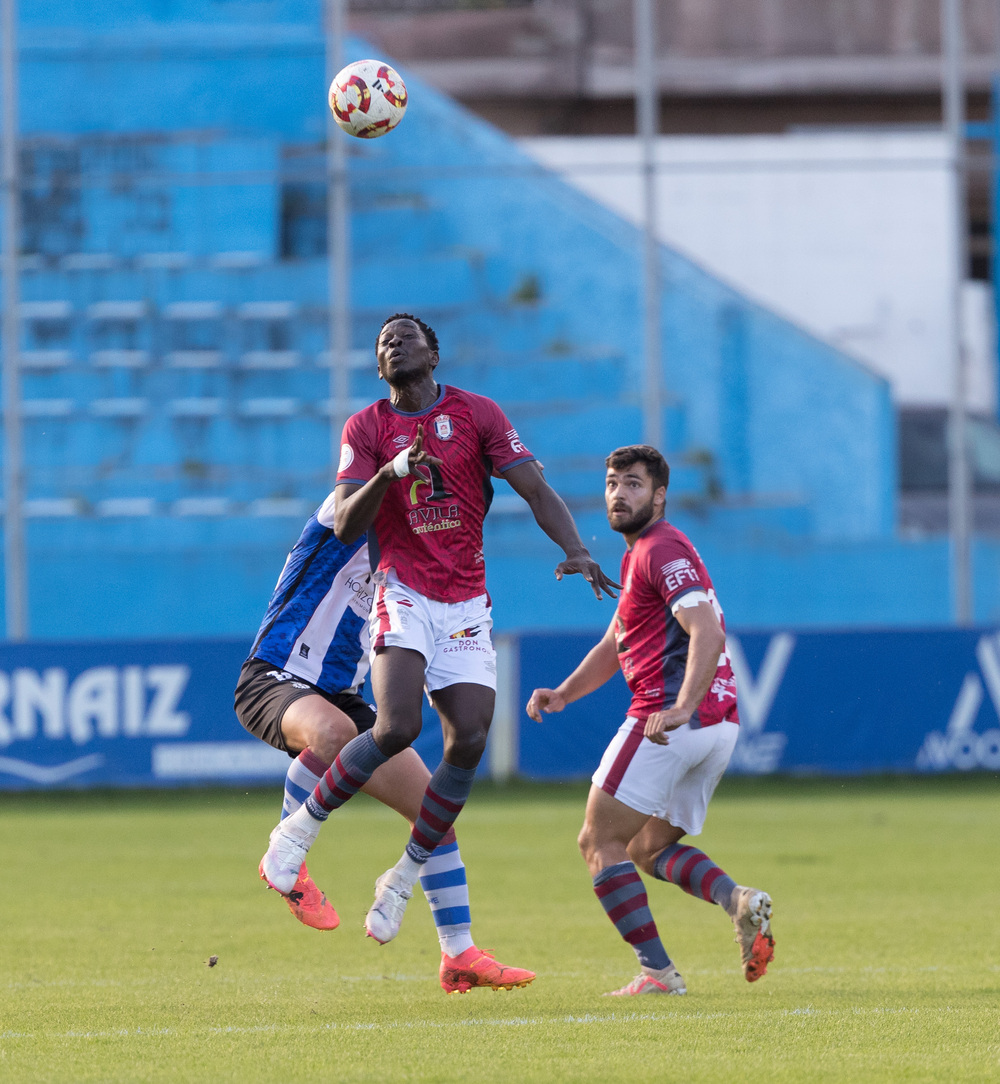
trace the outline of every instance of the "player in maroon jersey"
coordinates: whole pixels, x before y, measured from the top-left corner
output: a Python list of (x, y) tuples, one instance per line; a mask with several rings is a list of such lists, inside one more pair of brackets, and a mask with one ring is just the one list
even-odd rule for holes
[[(498, 405), (488, 398), (435, 382), (439, 343), (432, 329), (417, 317), (398, 313), (384, 322), (375, 345), (379, 376), (389, 385), (390, 395), (352, 416), (345, 425), (335, 496), (334, 531), (347, 544), (367, 531), (376, 587), (371, 623), (373, 693), (379, 710), (376, 725), (345, 746), (310, 798), (274, 830), (263, 866), (279, 892), (299, 868), (324, 819), (350, 798), (388, 758), (410, 746), (420, 732), (422, 692), (425, 688), (443, 723), (444, 757), (428, 785), (420, 812), (401, 860), (377, 880), (375, 900), (366, 918), (366, 932), (382, 944), (396, 937), (417, 876), (464, 806), (485, 744), (494, 709), (496, 678), (490, 598), (486, 592), (482, 524), (492, 498), (491, 475), (500, 473), (529, 506), (540, 527), (567, 555), (554, 570), (557, 579), (577, 572), (588, 580), (598, 599), (615, 587), (584, 547), (568, 509), (544, 479), (540, 467)], [(491, 960), (457, 958), (444, 964), (467, 984), (510, 987), (507, 969)]]
[(607, 633), (557, 689), (535, 688), (526, 710), (536, 721), (599, 688), (621, 668), (632, 696), (627, 718), (608, 747), (594, 776), (578, 844), (592, 875), (595, 892), (618, 931), (636, 952), (643, 972), (614, 995), (686, 994), (686, 985), (661, 943), (636, 866), (660, 880), (670, 881), (696, 897), (723, 906), (734, 922), (744, 975), (750, 983), (761, 977), (773, 956), (770, 897), (765, 892), (737, 885), (705, 853), (680, 841), (685, 834), (700, 835), (709, 801), (728, 763), (738, 736), (736, 685), (726, 646), (724, 618), (706, 569), (690, 540), (664, 519), (669, 467), (660, 453), (647, 444), (616, 449), (606, 460), (606, 507), (611, 528), (623, 534), (628, 547), (621, 564), (622, 593)]

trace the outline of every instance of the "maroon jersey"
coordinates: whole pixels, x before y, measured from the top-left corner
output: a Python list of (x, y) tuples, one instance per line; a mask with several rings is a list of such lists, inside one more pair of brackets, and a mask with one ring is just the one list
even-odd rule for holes
[(382, 466), (415, 441), (418, 423), (424, 425), (424, 450), (444, 462), (442, 467), (421, 465), (418, 477), (411, 475), (391, 483), (369, 532), (373, 568), (394, 570), (400, 582), (433, 600), (460, 602), (486, 592), (482, 542), (483, 522), (493, 497), (491, 474), (534, 459), (499, 406), (488, 398), (448, 386), (441, 386), (438, 398), (430, 407), (412, 414), (395, 409), (387, 399), (380, 400), (349, 418), (344, 429), (337, 483), (367, 483)]
[[(685, 672), (690, 639), (670, 609), (677, 600), (696, 590), (705, 594), (713, 607), (724, 631), (724, 619), (709, 574), (694, 547), (686, 536), (663, 519), (646, 528), (622, 558), (621, 582), (624, 586), (618, 601), (614, 622), (615, 637), (620, 666), (632, 694), (629, 715), (640, 720), (675, 703)], [(692, 717), (691, 727), (704, 727), (728, 720), (738, 723), (736, 684), (727, 650), (723, 652), (711, 687)]]

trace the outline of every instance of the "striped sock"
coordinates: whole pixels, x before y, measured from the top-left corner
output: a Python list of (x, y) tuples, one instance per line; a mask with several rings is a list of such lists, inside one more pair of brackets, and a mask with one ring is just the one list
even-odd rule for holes
[(366, 730), (345, 745), (312, 793), (303, 805), (311, 817), (319, 821), (325, 821), (331, 812), (349, 800), (368, 780), (377, 768), (389, 760), (378, 747), (370, 730)]
[(307, 747), (291, 762), (286, 775), (281, 819), (283, 820), (297, 810), (315, 789), (330, 766)]
[(457, 956), (474, 945), (471, 935), (471, 916), (466, 871), (453, 830), (451, 827), (421, 869), (420, 882), (432, 912), (442, 951), (451, 957)]
[(594, 890), (608, 915), (623, 939), (632, 946), (642, 967), (659, 970), (670, 966), (671, 961), (661, 941), (649, 907), (643, 883), (631, 861), (624, 861), (604, 868), (593, 879)]
[(423, 865), (446, 835), (467, 801), (475, 775), (475, 769), (461, 769), (442, 760), (427, 786), (418, 817), (411, 834), (405, 853), (413, 863)]
[(659, 879), (674, 883), (690, 894), (707, 902), (717, 903), (728, 912), (733, 889), (737, 884), (704, 853), (695, 847), (679, 843), (667, 847), (657, 857), (654, 864), (654, 875)]

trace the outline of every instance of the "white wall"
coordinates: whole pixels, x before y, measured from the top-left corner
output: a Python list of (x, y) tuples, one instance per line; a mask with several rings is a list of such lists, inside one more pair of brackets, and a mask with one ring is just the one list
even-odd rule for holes
[[(944, 138), (938, 131), (896, 130), (888, 131), (820, 131), (773, 136), (661, 137), (657, 143), (659, 224), (660, 237), (732, 285), (889, 377), (899, 404), (943, 404), (949, 399), (951, 384), (947, 331), (948, 297), (953, 265)], [(581, 190), (633, 222), (641, 223), (640, 148), (634, 137), (552, 137), (520, 140), (526, 152), (556, 171)], [(996, 411), (997, 379), (993, 350), (993, 311), (989, 291), (981, 284), (971, 282), (965, 308), (971, 365), (969, 405), (977, 410)]]

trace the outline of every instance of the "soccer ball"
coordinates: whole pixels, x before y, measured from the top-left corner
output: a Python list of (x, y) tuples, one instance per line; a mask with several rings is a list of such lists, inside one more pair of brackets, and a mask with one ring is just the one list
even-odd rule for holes
[(390, 66), (378, 60), (369, 59), (353, 62), (345, 67), (336, 75), (329, 89), (329, 104), (339, 127), (352, 136), (369, 139), (379, 137), (396, 127), (403, 117), (407, 106), (407, 92), (401, 76)]

